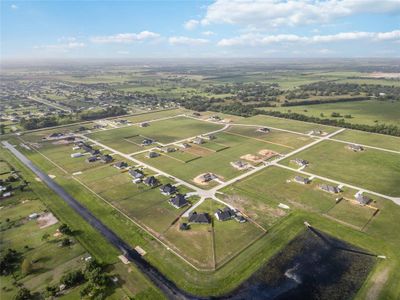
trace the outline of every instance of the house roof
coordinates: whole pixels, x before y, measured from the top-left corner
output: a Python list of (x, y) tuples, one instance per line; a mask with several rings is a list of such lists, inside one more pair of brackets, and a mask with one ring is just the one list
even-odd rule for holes
[(219, 209), (216, 211), (215, 216), (216, 216), (218, 220), (223, 221), (228, 220), (235, 216), (235, 212), (231, 209), (229, 207), (225, 207), (223, 210)]
[(197, 223), (206, 224), (210, 223), (210, 218), (208, 214), (209, 213), (203, 213), (191, 212), (189, 216), (189, 220), (187, 220), (191, 223)]
[(355, 195), (356, 202), (357, 200), (360, 204), (364, 205), (368, 204), (371, 200), (370, 198), (360, 193), (359, 193)]
[(147, 185), (154, 186), (158, 184), (158, 180), (153, 176), (150, 176), (146, 178), (144, 182)]
[(341, 190), (337, 187), (325, 184), (322, 184), (318, 187), (320, 187), (320, 189), (333, 193), (339, 193), (340, 191)]
[(308, 183), (310, 180), (307, 178), (300, 176), (295, 176), (295, 181), (303, 183)]
[(177, 194), (176, 196), (172, 197), (169, 201), (172, 205), (179, 208), (184, 206), (188, 204), (188, 202), (185, 197), (185, 196), (181, 194)]
[(177, 188), (169, 183), (166, 183), (168, 184), (162, 186), (160, 189), (161, 192), (169, 194), (175, 193), (177, 189), (175, 189)]
[(144, 177), (144, 173), (143, 175), (142, 171), (138, 170), (134, 170), (133, 169), (129, 170), (129, 173), (132, 177), (137, 178), (142, 178)]

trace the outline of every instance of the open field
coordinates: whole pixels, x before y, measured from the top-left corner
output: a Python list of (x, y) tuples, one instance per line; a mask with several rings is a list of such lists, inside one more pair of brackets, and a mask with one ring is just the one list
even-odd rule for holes
[[(145, 149), (137, 142), (146, 138), (149, 138), (161, 143), (171, 143), (183, 139), (220, 129), (223, 126), (196, 120), (183, 117), (176, 117), (176, 118), (151, 122), (149, 127), (130, 126), (93, 133), (88, 135), (88, 137), (115, 149), (122, 152), (131, 153)], [(136, 140), (131, 140), (134, 136)]]
[[(155, 158), (146, 158), (146, 154), (140, 154), (135, 156), (135, 158), (177, 177), (190, 182), (197, 176), (207, 172), (211, 172), (221, 176), (222, 180), (227, 180), (241, 174), (242, 172), (232, 167), (230, 163), (239, 160), (243, 155), (250, 154), (257, 155), (260, 150), (267, 149), (281, 153), (290, 152), (290, 148), (253, 139), (222, 132), (215, 135), (216, 139), (212, 141), (230, 148), (215, 152), (210, 150), (202, 151), (203, 153), (195, 152), (202, 157), (186, 163), (181, 162), (163, 155)], [(191, 153), (197, 146), (184, 150)], [(207, 142), (199, 147), (201, 149)]]
[(303, 122), (294, 120), (277, 118), (269, 116), (261, 115), (257, 115), (252, 117), (247, 118), (240, 123), (247, 124), (264, 126), (268, 127), (269, 126), (292, 131), (306, 134), (312, 130), (320, 130), (329, 133), (333, 132), (338, 129), (334, 127), (317, 124)]
[(337, 139), (354, 143), (357, 143), (375, 147), (385, 148), (391, 150), (400, 151), (400, 137), (397, 137), (384, 135), (352, 130), (345, 130), (334, 137)]
[(400, 155), (372, 149), (367, 149), (360, 152), (355, 152), (348, 149), (346, 144), (330, 141), (325, 141), (295, 155), (297, 156), (283, 160), (284, 164), (289, 165), (291, 159), (296, 158), (306, 159), (310, 162), (305, 171), (355, 185), (364, 188), (384, 194), (398, 197), (400, 194), (400, 177), (398, 176), (400, 172)]
[(338, 113), (342, 116), (351, 115), (351, 118), (345, 118), (345, 121), (349, 123), (370, 125), (381, 124), (387, 124), (400, 125), (400, 101), (396, 101), (392, 102), (388, 101), (368, 100), (366, 101), (345, 102), (339, 103), (334, 103), (320, 104), (296, 106), (284, 107), (268, 107), (263, 109), (267, 111), (279, 111), (285, 113), (289, 113), (287, 112), (302, 114), (307, 116), (331, 119), (342, 119), (338, 118), (330, 117), (333, 112)]

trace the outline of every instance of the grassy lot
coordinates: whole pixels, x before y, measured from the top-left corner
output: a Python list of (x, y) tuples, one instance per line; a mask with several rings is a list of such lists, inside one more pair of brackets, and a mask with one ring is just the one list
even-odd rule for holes
[(257, 115), (252, 117), (247, 118), (240, 123), (247, 124), (257, 125), (264, 126), (269, 126), (292, 131), (302, 133), (307, 133), (313, 130), (320, 130), (329, 133), (339, 130), (334, 127), (317, 124), (310, 123), (287, 119), (277, 118), (269, 116), (261, 115)]
[(129, 116), (121, 118), (117, 118), (114, 120), (118, 120), (123, 119), (133, 123), (138, 123), (151, 120), (170, 117), (185, 113), (187, 111), (183, 109), (169, 109), (171, 110), (152, 111), (131, 116)]
[[(308, 172), (323, 176), (354, 185), (384, 194), (392, 196), (400, 196), (400, 179), (398, 175), (400, 174), (400, 155), (372, 149), (367, 149), (361, 152), (354, 152), (348, 149), (346, 144), (330, 141), (324, 141), (296, 155), (298, 157), (309, 161), (310, 163), (306, 170)], [(282, 162), (289, 166), (291, 157)]]
[[(146, 158), (146, 154), (140, 154), (134, 157), (170, 174), (178, 177), (189, 182), (199, 175), (206, 172), (212, 172), (222, 177), (222, 180), (227, 180), (240, 174), (244, 171), (235, 170), (229, 163), (238, 160), (242, 156), (248, 154), (257, 154), (259, 150), (267, 149), (282, 153), (289, 152), (291, 149), (251, 138), (224, 133), (218, 133), (214, 141), (219, 144), (227, 146), (229, 148), (216, 152), (206, 150), (201, 153), (196, 151), (195, 155), (201, 155), (202, 157), (186, 163), (183, 163), (164, 155), (154, 158)], [(197, 147), (194, 146), (184, 151), (192, 152)]]
[(278, 111), (286, 113), (289, 112), (296, 113), (312, 117), (319, 117), (323, 114), (322, 118), (335, 119), (340, 119), (344, 117), (335, 118), (331, 117), (332, 112), (338, 113), (343, 116), (351, 114), (352, 118), (345, 118), (346, 122), (356, 124), (364, 124), (368, 125), (383, 124), (387, 124), (400, 125), (400, 101), (392, 102), (388, 101), (368, 100), (366, 101), (347, 102), (339, 103), (333, 103), (297, 106), (285, 107), (270, 107), (264, 108), (264, 110), (271, 111)]
[(311, 138), (304, 136), (286, 132), (276, 130), (272, 130), (268, 133), (257, 132), (258, 127), (248, 126), (232, 126), (225, 132), (240, 135), (244, 135), (244, 136), (253, 138), (265, 141), (267, 143), (279, 145), (289, 149), (290, 150), (294, 150), (295, 148), (299, 148), (313, 141)]
[(223, 126), (182, 117), (178, 117), (172, 119), (164, 120), (150, 123), (150, 126), (142, 128), (138, 126), (131, 126), (93, 133), (87, 136), (121, 152), (130, 153), (145, 149), (136, 143), (138, 143), (137, 137), (134, 142), (129, 139), (140, 136), (142, 141), (146, 137), (161, 143), (171, 143), (186, 138), (216, 130), (221, 128)]
[(385, 135), (365, 132), (352, 130), (345, 130), (334, 137), (337, 139), (350, 142), (356, 143), (363, 144), (376, 147), (384, 148), (396, 151), (400, 151), (400, 137), (389, 136)]

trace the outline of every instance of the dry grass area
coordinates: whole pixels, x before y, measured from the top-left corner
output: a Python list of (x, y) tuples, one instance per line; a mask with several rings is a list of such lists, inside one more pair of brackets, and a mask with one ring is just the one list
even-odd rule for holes
[(58, 223), (58, 220), (52, 213), (48, 212), (50, 213), (45, 213), (40, 216), (37, 220), (40, 230), (41, 229), (48, 227), (57, 223)]

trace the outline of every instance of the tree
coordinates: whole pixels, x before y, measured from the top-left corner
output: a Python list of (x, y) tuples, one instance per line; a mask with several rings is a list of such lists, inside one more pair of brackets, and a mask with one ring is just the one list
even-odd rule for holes
[(71, 240), (68, 238), (64, 238), (63, 240), (62, 238), (61, 245), (61, 246), (65, 247), (71, 245)]
[(23, 287), (17, 292), (17, 293), (15, 297), (15, 300), (28, 300), (32, 299), (32, 297), (31, 293), (27, 288)]
[(66, 274), (60, 279), (60, 283), (63, 284), (64, 284), (68, 287), (71, 287), (79, 284), (83, 282), (85, 278), (81, 270), (76, 270), (78, 271), (73, 271)]
[(67, 224), (61, 224), (58, 229), (61, 233), (69, 235), (73, 234), (72, 233), (72, 231)]
[(50, 234), (49, 233), (45, 233), (45, 235), (44, 233), (41, 239), (43, 241), (48, 241), (49, 237), (50, 239)]

